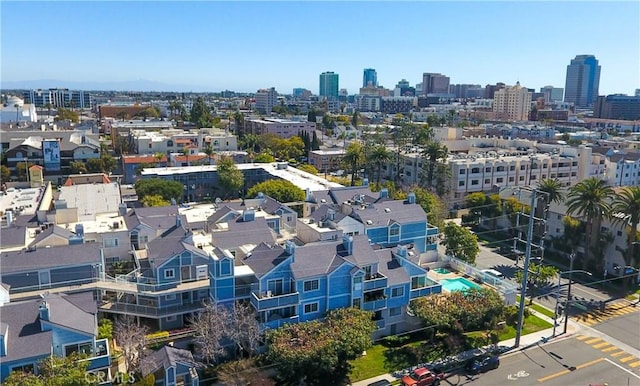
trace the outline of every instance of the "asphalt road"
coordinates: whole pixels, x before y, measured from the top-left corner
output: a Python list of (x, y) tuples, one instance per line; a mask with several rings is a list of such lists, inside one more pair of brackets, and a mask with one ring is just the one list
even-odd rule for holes
[[(441, 385), (520, 385), (557, 385), (561, 386), (580, 385), (602, 385), (606, 383), (611, 386), (634, 385), (640, 385), (640, 378), (638, 365), (640, 358), (636, 358), (623, 351), (604, 343), (607, 348), (601, 348), (601, 340), (592, 343), (591, 337), (583, 340), (574, 337), (507, 355), (501, 358), (501, 363), (499, 368), (486, 373), (472, 376), (463, 374), (450, 376)], [(633, 363), (637, 367), (630, 367)]]
[[(630, 346), (640, 351), (640, 313), (631, 313), (605, 320), (602, 322), (592, 327), (594, 329), (613, 338), (625, 343)], [(627, 307), (633, 307), (631, 304)], [(640, 308), (638, 304), (637, 308)]]

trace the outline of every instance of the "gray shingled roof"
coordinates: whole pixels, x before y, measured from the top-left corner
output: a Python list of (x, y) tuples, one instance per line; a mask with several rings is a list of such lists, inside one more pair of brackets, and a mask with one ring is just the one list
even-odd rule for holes
[(41, 331), (39, 319), (39, 308), (40, 300), (30, 300), (28, 301), (7, 303), (0, 308), (0, 320), (8, 326), (8, 332), (6, 340), (7, 348), (7, 355), (2, 358), (3, 362), (9, 362), (25, 358), (51, 355), (52, 346), (52, 331)]
[(243, 222), (241, 217), (228, 222), (228, 230), (212, 232), (213, 244), (222, 249), (235, 249), (242, 245), (250, 244), (257, 245), (263, 242), (267, 244), (272, 245), (276, 243), (276, 238), (274, 233), (268, 226), (265, 218), (261, 217), (257, 217), (252, 221)]
[(351, 255), (348, 255), (342, 242), (338, 247), (338, 253), (346, 260), (359, 267), (363, 267), (378, 262), (378, 259), (375, 254), (373, 248), (366, 235), (360, 235), (356, 236), (353, 236), (353, 250)]
[(39, 248), (33, 251), (20, 251), (4, 252), (0, 254), (0, 271), (4, 274), (10, 273), (31, 271), (40, 269), (96, 263), (100, 263), (100, 245), (96, 243), (87, 243), (83, 244), (56, 247), (44, 248)]
[(39, 233), (29, 245), (29, 246), (33, 246), (38, 244), (50, 236), (54, 234), (67, 240), (71, 237), (76, 235), (75, 234), (66, 229), (61, 227), (57, 225), (53, 225), (44, 230)]
[(3, 248), (15, 247), (20, 246), (25, 246), (26, 238), (26, 228), (21, 226), (13, 225), (12, 226), (3, 228), (0, 231), (0, 246)]
[(388, 285), (396, 285), (410, 282), (411, 280), (404, 267), (399, 264), (397, 260), (392, 257), (392, 249), (381, 249), (374, 252), (379, 261), (379, 272), (387, 277), (387, 281)]
[[(65, 298), (67, 297), (56, 294), (49, 294), (44, 297), (44, 300), (48, 303), (50, 312), (50, 321), (58, 325), (68, 327), (87, 334), (96, 335), (97, 331), (94, 314), (87, 312), (72, 302)], [(75, 302), (79, 302), (78, 297)]]
[(333, 209), (335, 212), (335, 217), (333, 221), (337, 223), (341, 220), (346, 217), (341, 211), (340, 205), (335, 204), (321, 204), (308, 218), (313, 218), (316, 222), (323, 221), (328, 221), (327, 214), (329, 209)]
[(284, 249), (278, 245), (271, 247), (264, 243), (262, 243), (251, 251), (251, 255), (243, 259), (242, 262), (250, 267), (255, 273), (256, 277), (260, 278), (270, 271), (290, 256), (285, 253)]
[(623, 154), (619, 153), (618, 153), (611, 155), (609, 158), (611, 162), (617, 162), (621, 160), (630, 161), (635, 161), (639, 159), (640, 159), (640, 153), (627, 153)]
[[(144, 224), (153, 229), (167, 230), (175, 226), (178, 213), (178, 205), (172, 205), (174, 206), (136, 208), (125, 215), (124, 218), (128, 230), (133, 229), (140, 224)], [(186, 224), (186, 219), (183, 215), (183, 224)]]
[(183, 240), (187, 235), (186, 230), (182, 227), (177, 227), (175, 226), (168, 230), (162, 236), (150, 241), (147, 245), (148, 251), (147, 256), (149, 261), (153, 260), (156, 267), (159, 266), (172, 257), (184, 251), (185, 247)]
[(352, 216), (359, 219), (366, 227), (388, 226), (393, 221), (403, 224), (413, 222), (426, 221), (427, 217), (421, 206), (417, 204), (410, 204), (405, 201), (396, 200), (392, 200), (369, 205), (366, 209), (355, 208)]
[(226, 215), (231, 212), (235, 212), (232, 208), (227, 205), (224, 206), (216, 210), (216, 212), (209, 216), (206, 220), (207, 224), (215, 224), (220, 220)]
[(330, 194), (329, 190), (322, 190), (320, 191), (314, 191), (309, 193), (309, 202), (320, 204), (323, 203), (322, 201), (323, 199), (325, 204), (326, 203), (334, 202)]
[(324, 275), (331, 272), (343, 263), (344, 259), (338, 255), (338, 247), (343, 244), (340, 240), (335, 242), (323, 242), (304, 245), (295, 249), (294, 261), (291, 265), (291, 269), (293, 274), (296, 279)]
[(338, 204), (342, 204), (344, 202), (352, 200), (356, 195), (364, 195), (364, 201), (368, 203), (376, 202), (379, 197), (379, 193), (372, 192), (369, 187), (355, 186), (357, 187), (352, 187), (332, 188), (329, 193), (332, 198), (334, 203)]
[(177, 367), (178, 363), (190, 368), (196, 368), (198, 365), (190, 351), (176, 348), (169, 346), (165, 346), (160, 349), (150, 354), (141, 361), (140, 370), (143, 376), (146, 376), (160, 369), (166, 369), (170, 367)]

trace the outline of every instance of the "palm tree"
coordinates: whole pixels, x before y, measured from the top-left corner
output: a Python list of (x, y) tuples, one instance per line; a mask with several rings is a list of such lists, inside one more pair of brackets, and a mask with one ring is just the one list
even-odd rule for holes
[(376, 168), (376, 181), (379, 186), (381, 179), (381, 169), (383, 164), (387, 164), (392, 158), (391, 154), (384, 145), (375, 146), (369, 155), (368, 159), (368, 163), (375, 164)]
[(606, 185), (605, 181), (593, 177), (584, 180), (569, 189), (567, 204), (567, 213), (571, 215), (576, 215), (585, 219), (587, 224), (585, 258), (583, 265), (589, 262), (591, 255), (590, 250), (595, 246), (593, 245), (598, 239), (598, 234), (600, 230), (600, 225), (603, 218), (610, 215), (611, 210), (610, 201), (614, 193), (612, 188)]
[[(626, 187), (615, 195), (612, 205), (612, 213), (616, 214), (613, 221), (620, 224), (628, 225), (631, 227), (627, 231), (627, 247), (623, 254), (626, 265), (632, 266), (638, 262), (638, 253), (633, 253), (639, 248), (637, 240), (638, 236), (638, 226), (640, 222), (640, 187), (636, 186)], [(626, 286), (628, 281), (626, 279), (623, 284)]]
[(351, 173), (351, 186), (354, 186), (358, 170), (360, 169), (364, 162), (364, 150), (362, 144), (356, 142), (352, 142), (347, 146), (345, 154), (343, 158), (343, 163), (350, 169)]
[(427, 160), (428, 164), (427, 177), (427, 183), (429, 188), (431, 188), (433, 184), (434, 173), (436, 165), (438, 160), (446, 158), (448, 153), (448, 150), (446, 146), (434, 141), (429, 141), (426, 148), (423, 153), (423, 155)]
[(186, 160), (187, 166), (191, 166), (189, 164), (189, 157), (190, 151), (189, 146), (184, 146), (182, 150), (182, 154), (186, 157)]
[(208, 142), (203, 150), (204, 152), (207, 156), (209, 161), (209, 165), (211, 165), (211, 161), (215, 152), (210, 142), (209, 143)]

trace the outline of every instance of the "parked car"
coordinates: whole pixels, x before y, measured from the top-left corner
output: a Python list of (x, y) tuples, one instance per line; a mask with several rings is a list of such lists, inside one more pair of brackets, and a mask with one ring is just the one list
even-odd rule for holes
[(431, 371), (425, 367), (421, 367), (416, 369), (412, 371), (407, 375), (402, 378), (402, 384), (405, 386), (438, 386), (443, 378), (444, 380), (444, 373), (437, 373)]
[(466, 370), (471, 374), (476, 374), (486, 372), (493, 369), (498, 369), (500, 362), (498, 356), (495, 355), (491, 356), (480, 357), (470, 360), (466, 366)]

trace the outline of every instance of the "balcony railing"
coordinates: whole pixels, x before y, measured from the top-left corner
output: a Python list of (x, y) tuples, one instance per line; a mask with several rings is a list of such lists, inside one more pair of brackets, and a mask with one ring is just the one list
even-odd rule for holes
[(108, 340), (106, 339), (95, 340), (95, 345), (96, 349), (94, 355), (88, 358), (81, 360), (89, 362), (87, 369), (88, 371), (93, 370), (105, 368), (109, 367), (111, 364)]
[(440, 293), (441, 291), (441, 285), (433, 285), (435, 286), (431, 286), (413, 289), (410, 292), (410, 299), (413, 299), (421, 297), (430, 295), (436, 293)]
[(387, 278), (381, 274), (377, 274), (376, 278), (372, 278), (363, 282), (364, 291), (368, 291), (376, 289), (385, 288), (387, 287)]
[(299, 293), (297, 292), (287, 294), (266, 296), (262, 297), (258, 297), (255, 292), (251, 292), (251, 304), (259, 311), (275, 308), (278, 308), (288, 306), (294, 306), (299, 304)]
[(126, 314), (132, 314), (145, 317), (157, 318), (196, 311), (204, 308), (203, 301), (198, 301), (196, 302), (190, 302), (176, 305), (161, 307), (147, 306), (129, 303), (111, 302), (103, 302), (99, 307), (99, 311)]
[(362, 308), (367, 311), (371, 311), (383, 309), (387, 307), (387, 299), (378, 299), (380, 300), (368, 301), (370, 302), (365, 301)]
[(384, 329), (385, 327), (385, 321), (384, 319), (380, 319), (375, 321), (377, 329)]

